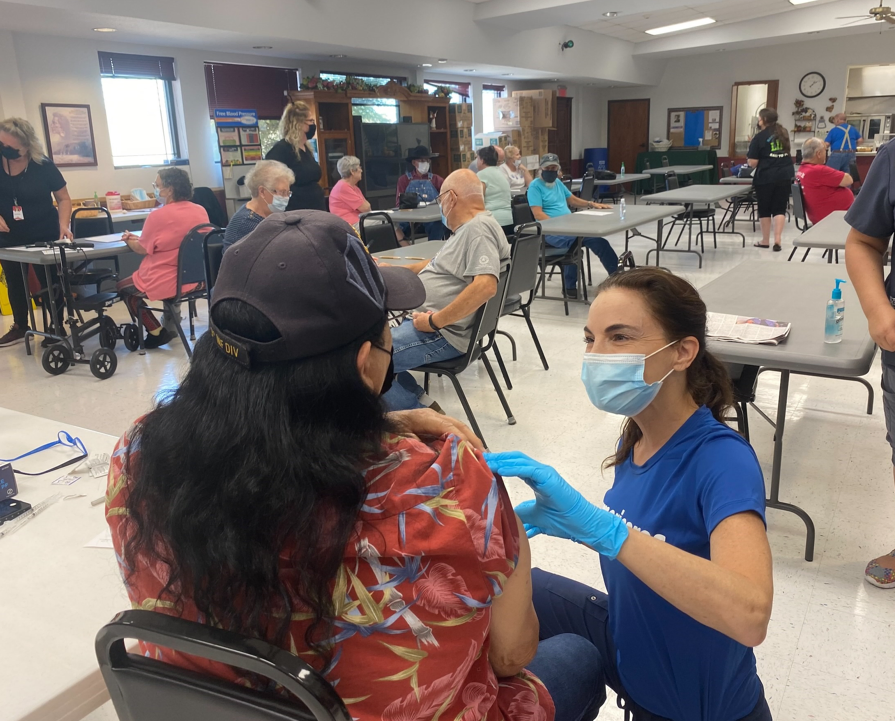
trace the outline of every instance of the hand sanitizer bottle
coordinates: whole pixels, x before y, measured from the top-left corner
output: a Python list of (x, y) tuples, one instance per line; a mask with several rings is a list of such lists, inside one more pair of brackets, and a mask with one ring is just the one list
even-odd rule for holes
[(835, 344), (841, 342), (844, 322), (844, 303), (839, 285), (847, 281), (836, 279), (836, 286), (832, 293), (832, 295), (826, 306), (825, 328), (824, 339), (825, 343)]
[(621, 164), (621, 170), (620, 174), (623, 178), (625, 175), (625, 165), (623, 161)]
[(624, 197), (621, 197), (619, 204), (619, 217), (622, 221), (625, 219), (626, 211), (626, 202)]

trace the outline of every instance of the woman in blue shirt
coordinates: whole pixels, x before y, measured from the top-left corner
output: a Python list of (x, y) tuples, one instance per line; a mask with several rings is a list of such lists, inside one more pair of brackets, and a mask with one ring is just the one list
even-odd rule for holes
[(602, 651), (605, 682), (617, 692), (636, 721), (767, 721), (771, 718), (751, 647), (764, 641), (773, 601), (772, 559), (766, 534), (764, 484), (757, 457), (747, 442), (722, 422), (733, 398), (726, 368), (705, 349), (706, 309), (697, 292), (688, 282), (660, 269), (644, 268), (610, 276), (600, 287), (589, 312), (582, 379), (591, 402), (602, 411), (627, 416), (616, 452), (603, 465), (615, 468), (614, 484), (604, 497), (605, 510), (591, 504), (553, 469), (516, 452), (485, 455), (494, 472), (522, 478), (536, 494), (516, 509), (531, 536), (542, 533), (579, 542), (598, 552), (608, 595), (571, 580), (539, 570), (533, 570), (534, 600), (543, 638), (570, 631), (587, 637)]

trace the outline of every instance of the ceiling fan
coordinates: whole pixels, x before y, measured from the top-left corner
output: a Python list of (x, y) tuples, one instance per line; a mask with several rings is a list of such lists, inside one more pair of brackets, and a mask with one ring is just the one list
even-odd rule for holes
[(851, 23), (845, 25), (851, 25), (866, 19), (873, 19), (877, 21), (884, 21), (889, 23), (895, 25), (895, 14), (890, 7), (884, 6), (870, 8), (867, 15), (838, 17), (835, 19), (847, 19), (858, 18)]

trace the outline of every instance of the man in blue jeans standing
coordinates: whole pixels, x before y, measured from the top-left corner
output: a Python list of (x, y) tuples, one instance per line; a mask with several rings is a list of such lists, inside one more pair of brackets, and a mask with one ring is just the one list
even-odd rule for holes
[(405, 410), (435, 405), (408, 371), (423, 365), (459, 357), (465, 353), (471, 340), (473, 318), (476, 311), (496, 294), (500, 272), (509, 265), (510, 249), (502, 228), (484, 206), (483, 185), (472, 171), (463, 169), (452, 172), (445, 180), (438, 197), (443, 223), (454, 233), (434, 258), (407, 267), (417, 273), (426, 290), (426, 301), (413, 315), (392, 331), (394, 369), (397, 380), (383, 397), (389, 410)]
[[(594, 202), (590, 199), (576, 197), (557, 179), (560, 168), (559, 157), (555, 154), (549, 153), (542, 156), (540, 163), (541, 172), (539, 177), (530, 183), (527, 195), (528, 202), (535, 219), (541, 221), (571, 213), (571, 208), (591, 208), (610, 209), (612, 206)], [(617, 269), (618, 256), (606, 239), (597, 237), (583, 238), (583, 246), (594, 252), (610, 276)], [(578, 268), (574, 265), (566, 265), (563, 269), (564, 286), (563, 292), (566, 297), (575, 298), (577, 294)], [(567, 249), (575, 243), (577, 238), (573, 236), (548, 235), (544, 236), (547, 244), (553, 247)]]
[(839, 113), (833, 117), (834, 125), (828, 133), (824, 140), (829, 152), (826, 165), (842, 172), (849, 173), (851, 163), (856, 162), (856, 148), (863, 140), (857, 128), (848, 124), (845, 113)]

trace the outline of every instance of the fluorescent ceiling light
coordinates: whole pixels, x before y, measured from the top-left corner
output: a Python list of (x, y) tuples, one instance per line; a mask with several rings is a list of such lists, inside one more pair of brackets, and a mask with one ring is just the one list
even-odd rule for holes
[(810, 2), (814, 2), (816, 0), (789, 0), (790, 4), (797, 5), (805, 4)]
[(715, 19), (708, 17), (697, 19), (667, 26), (657, 28), (645, 31), (648, 35), (660, 35), (690, 29), (715, 23)]
[(99, 28), (94, 28), (93, 31), (96, 32), (107, 33), (111, 33), (116, 32), (116, 28), (101, 27)]

